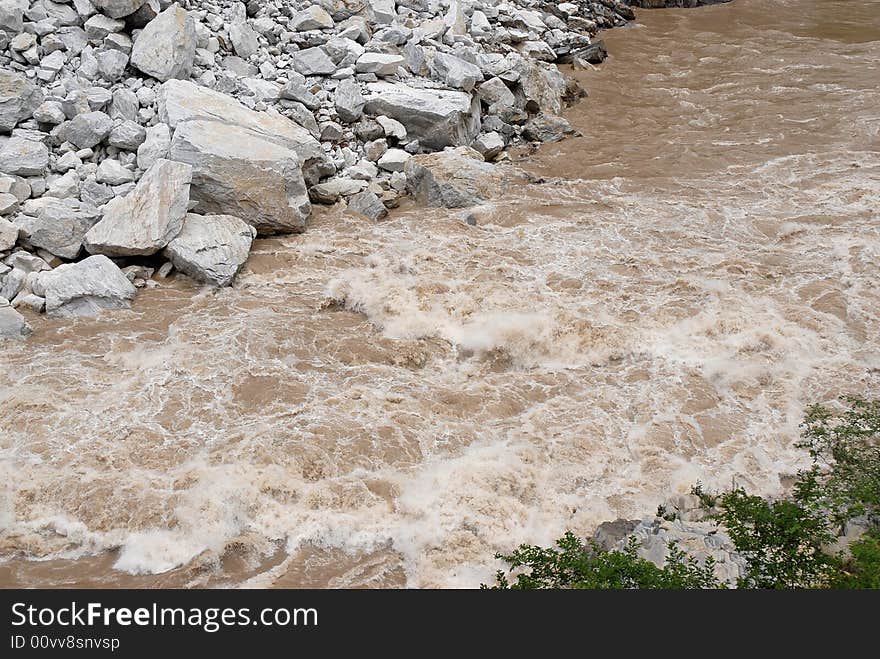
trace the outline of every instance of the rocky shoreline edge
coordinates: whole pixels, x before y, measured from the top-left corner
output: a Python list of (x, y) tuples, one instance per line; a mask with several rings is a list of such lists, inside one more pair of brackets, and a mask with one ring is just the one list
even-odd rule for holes
[(498, 166), (512, 145), (560, 140), (572, 130), (560, 112), (585, 93), (557, 69), (563, 63), (584, 68), (604, 60), (607, 53), (596, 33), (634, 20), (632, 7), (713, 5), (717, 0), (609, 0), (550, 3), (539, 0), (343, 0), (244, 2), (209, 0), (0, 0), (0, 339), (24, 339), (32, 331), (18, 308), (60, 316), (81, 316), (129, 306), (139, 288), (156, 286), (174, 270), (213, 286), (229, 286), (245, 262), (256, 236), (304, 232), (313, 204), (345, 204), (348, 210), (378, 221), (407, 194), (426, 206), (468, 207), (529, 176), (511, 166)]

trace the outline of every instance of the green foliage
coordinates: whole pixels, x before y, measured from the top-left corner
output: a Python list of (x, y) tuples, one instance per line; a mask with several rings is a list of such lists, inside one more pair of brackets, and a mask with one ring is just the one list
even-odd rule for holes
[(839, 589), (880, 589), (880, 537), (868, 534), (852, 544), (849, 548), (852, 557), (843, 562), (838, 571), (833, 574), (828, 587)]
[(803, 424), (802, 440), (797, 446), (807, 449), (814, 463), (811, 469), (801, 473), (795, 489), (795, 498), (816, 507), (828, 510), (836, 524), (842, 525), (846, 520), (865, 515), (874, 528), (880, 528), (880, 400), (868, 401), (855, 397), (844, 397), (850, 408), (837, 416), (823, 406), (811, 407)]
[(820, 512), (809, 509), (796, 502), (787, 500), (771, 501), (748, 494), (741, 487), (721, 495), (719, 518), (724, 524), (737, 550), (747, 561), (747, 572), (739, 581), (739, 587), (769, 589), (811, 588), (822, 584), (832, 567), (832, 561), (821, 549), (834, 539), (827, 517)]
[(715, 563), (710, 559), (702, 566), (674, 544), (670, 544), (666, 565), (660, 568), (637, 555), (638, 542), (632, 537), (623, 551), (607, 551), (595, 544), (586, 545), (569, 531), (556, 544), (558, 548), (545, 548), (528, 545), (521, 546), (508, 555), (499, 554), (495, 557), (506, 562), (510, 571), (523, 570), (511, 585), (504, 571), (497, 572), (495, 589), (702, 589), (723, 587), (714, 575)]

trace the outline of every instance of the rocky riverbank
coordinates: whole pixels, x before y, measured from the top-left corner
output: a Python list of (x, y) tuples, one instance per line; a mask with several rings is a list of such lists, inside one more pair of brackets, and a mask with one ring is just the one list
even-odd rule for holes
[[(709, 506), (695, 494), (671, 496), (658, 506), (656, 514), (633, 520), (621, 519), (599, 524), (591, 539), (604, 550), (624, 550), (633, 537), (636, 542), (636, 554), (660, 567), (665, 565), (672, 545), (676, 547), (704, 566), (708, 558), (714, 561), (714, 573), (718, 580), (730, 587), (736, 587), (739, 579), (747, 575), (748, 563), (746, 558), (738, 551), (725, 526), (717, 520), (720, 508)], [(835, 540), (825, 547), (830, 556), (849, 555), (849, 546), (863, 537), (870, 527), (868, 519), (863, 516), (848, 520), (839, 531)]]
[(496, 165), (513, 143), (556, 141), (572, 131), (559, 112), (584, 92), (560, 73), (557, 63), (586, 67), (607, 55), (597, 32), (635, 18), (629, 4), (618, 0), (547, 3), (536, 0), (467, 3), (460, 0), (323, 0), (319, 2), (255, 2), (136, 0), (0, 0), (0, 336), (25, 338), (30, 327), (16, 309), (75, 316), (129, 305), (138, 288), (157, 286), (173, 269), (216, 287), (230, 284), (246, 259), (255, 236), (304, 231), (314, 204), (345, 203), (350, 210), (378, 221), (408, 193), (426, 205), (466, 207), (525, 174)]

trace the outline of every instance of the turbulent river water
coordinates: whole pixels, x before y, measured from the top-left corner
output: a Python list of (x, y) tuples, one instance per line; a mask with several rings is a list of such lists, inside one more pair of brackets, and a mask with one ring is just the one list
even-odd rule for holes
[(140, 294), (131, 311), (74, 321), (29, 317), (36, 330), (29, 342), (0, 347), (0, 586), (355, 586), (472, 587), (491, 578), (494, 552), (522, 542), (548, 543), (567, 529), (587, 534), (602, 520), (650, 514), (661, 500), (699, 480), (711, 488), (738, 482), (764, 494), (779, 492), (803, 460), (792, 444), (805, 406), (846, 393), (880, 392), (880, 2), (864, 0), (737, 0), (703, 9), (639, 11), (635, 24), (603, 34), (612, 57), (597, 70), (575, 73), (591, 95), (567, 114), (583, 135), (516, 157), (546, 182), (522, 187), (478, 210), (476, 227), (464, 223), (462, 212), (403, 207), (378, 224), (334, 210), (318, 213), (304, 235), (261, 241), (234, 289), (200, 290), (183, 279)]

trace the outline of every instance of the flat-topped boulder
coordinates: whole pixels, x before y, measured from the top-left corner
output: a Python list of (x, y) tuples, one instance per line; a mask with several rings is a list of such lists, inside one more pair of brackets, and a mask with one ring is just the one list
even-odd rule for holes
[(364, 110), (367, 114), (387, 116), (398, 121), (405, 126), (408, 136), (417, 139), (422, 146), (432, 149), (441, 149), (447, 146), (469, 145), (479, 133), (481, 124), (479, 100), (467, 93), (449, 90), (415, 88), (402, 83), (377, 82), (368, 84)]
[(25, 177), (30, 176), (38, 176), (44, 173), (49, 163), (49, 150), (42, 142), (22, 137), (13, 136), (0, 145), (0, 173)]
[(309, 183), (314, 183), (336, 171), (317, 139), (305, 128), (276, 112), (259, 112), (248, 108), (230, 96), (186, 81), (170, 80), (160, 86), (157, 97), (160, 119), (174, 129), (186, 122), (198, 120), (239, 127), (243, 132), (236, 133), (246, 140), (253, 136), (294, 151), (303, 167), (303, 175)]

